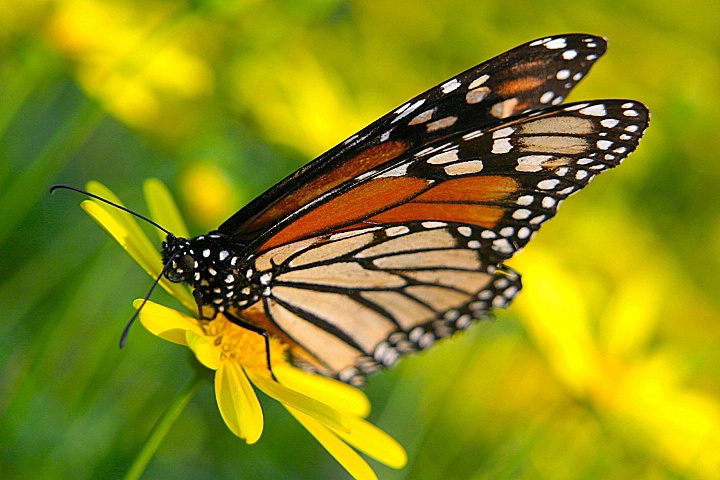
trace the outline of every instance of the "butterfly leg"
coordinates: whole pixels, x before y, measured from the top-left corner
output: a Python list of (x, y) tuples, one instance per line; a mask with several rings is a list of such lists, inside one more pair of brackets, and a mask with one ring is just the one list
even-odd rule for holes
[(226, 312), (224, 315), (233, 323), (252, 332), (259, 334), (264, 338), (266, 354), (267, 367), (273, 380), (278, 381), (273, 372), (271, 364), (270, 349), (270, 340), (268, 332), (264, 329), (255, 325), (249, 323)]
[[(265, 329), (249, 323), (226, 312), (223, 314), (233, 323), (245, 329), (258, 334), (264, 338), (266, 354), (266, 360), (268, 369), (273, 380), (277, 381), (271, 366), (270, 349), (270, 342), (269, 335)], [(195, 289), (193, 291), (193, 296), (196, 302), (198, 309), (198, 318), (203, 319), (208, 319), (203, 313), (202, 294), (201, 290)]]

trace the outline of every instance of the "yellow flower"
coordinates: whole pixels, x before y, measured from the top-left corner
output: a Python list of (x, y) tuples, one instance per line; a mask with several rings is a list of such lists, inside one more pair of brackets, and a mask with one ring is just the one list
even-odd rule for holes
[[(274, 338), (270, 338), (272, 369), (277, 381), (273, 379), (267, 367), (264, 339), (259, 334), (243, 329), (219, 314), (213, 321), (199, 319), (149, 301), (140, 312), (140, 320), (150, 332), (164, 339), (190, 348), (202, 365), (215, 371), (215, 393), (220, 412), (226, 424), (234, 434), (250, 443), (256, 442), (261, 435), (263, 427), (263, 413), (254, 388), (259, 389), (282, 404), (353, 477), (365, 479), (376, 478), (372, 469), (352, 447), (393, 468), (403, 468), (408, 457), (402, 446), (387, 434), (365, 420), (370, 410), (369, 400), (363, 392), (337, 380), (307, 373), (289, 364), (286, 359), (286, 345)], [(123, 248), (155, 279), (160, 275), (162, 264), (157, 248), (145, 235), (133, 217), (120, 210), (96, 200), (86, 200), (82, 205), (86, 212), (120, 243)], [(179, 236), (187, 237), (187, 230), (166, 187), (156, 179), (145, 183), (145, 193), (153, 219)], [(191, 311), (196, 308), (188, 286), (173, 283), (164, 278), (159, 283)], [(96, 181), (88, 184), (88, 191), (113, 202), (120, 203), (113, 193)], [(139, 307), (142, 301), (136, 299), (135, 308)]]

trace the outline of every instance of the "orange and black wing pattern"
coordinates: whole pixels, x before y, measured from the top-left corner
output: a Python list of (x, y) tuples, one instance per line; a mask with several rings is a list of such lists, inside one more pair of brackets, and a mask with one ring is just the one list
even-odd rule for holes
[(254, 279), (253, 298), (223, 310), (288, 342), (294, 361), (308, 368), (359, 385), (368, 374), (393, 363), (404, 354), (423, 349), (490, 314), (493, 308), (507, 306), (521, 288), (520, 275), (502, 263), (526, 245), (543, 223), (555, 215), (561, 202), (587, 185), (598, 174), (616, 166), (635, 149), (648, 123), (649, 112), (640, 102), (629, 100), (599, 100), (561, 105), (565, 97), (606, 49), (604, 39), (580, 33), (539, 39), (516, 48), (455, 77), (409, 101), (281, 182), (229, 219), (217, 231), (247, 248), (244, 259), (234, 274)]
[(436, 142), (448, 141), (464, 134), (502, 124), (506, 118), (559, 104), (588, 72), (598, 58), (605, 53), (607, 44), (604, 38), (583, 34), (570, 34), (536, 40), (517, 47), (454, 77), (410, 100), (322, 155), (257, 198), (224, 223), (218, 230), (246, 243), (260, 242), (305, 212), (307, 208), (327, 202), (331, 198), (344, 195), (351, 188), (365, 182), (380, 171), (389, 169)]

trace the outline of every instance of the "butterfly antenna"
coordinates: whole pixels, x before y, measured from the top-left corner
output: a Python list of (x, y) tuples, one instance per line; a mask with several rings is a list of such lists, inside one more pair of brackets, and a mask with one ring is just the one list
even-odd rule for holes
[(157, 228), (169, 236), (172, 233), (149, 218), (145, 216), (116, 203), (82, 189), (68, 185), (62, 184), (55, 184), (50, 189), (50, 194), (54, 194), (54, 192), (60, 189), (65, 189), (77, 192), (85, 195), (124, 211), (144, 221)]
[(137, 318), (138, 318), (141, 311), (146, 304), (150, 297), (162, 278), (171, 263), (175, 258), (177, 254), (168, 259), (161, 272), (155, 280), (144, 298), (142, 302), (124, 328), (120, 338), (119, 347), (124, 348), (131, 327)]
[[(85, 195), (112, 206), (130, 214), (144, 221), (157, 228), (166, 234), (171, 236), (171, 232), (166, 229), (151, 219), (128, 208), (82, 189), (73, 186), (62, 184), (57, 184), (50, 187), (50, 194), (54, 194), (54, 192), (60, 189), (64, 189), (74, 191)], [(141, 304), (127, 323), (123, 330), (119, 343), (120, 349), (124, 348), (130, 329), (157, 286), (173, 260), (175, 259), (176, 255), (173, 255), (166, 263), (158, 276), (154, 281), (148, 292), (145, 296)]]

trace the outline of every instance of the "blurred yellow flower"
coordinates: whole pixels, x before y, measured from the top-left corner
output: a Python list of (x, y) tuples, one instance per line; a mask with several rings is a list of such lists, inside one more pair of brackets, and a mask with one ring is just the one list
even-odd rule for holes
[[(307, 373), (292, 366), (286, 361), (285, 345), (276, 339), (270, 338), (273, 379), (268, 369), (264, 339), (258, 334), (239, 327), (219, 314), (213, 321), (201, 320), (149, 301), (140, 312), (140, 320), (150, 332), (168, 341), (189, 347), (202, 365), (215, 371), (215, 393), (220, 412), (226, 424), (234, 434), (252, 444), (260, 438), (264, 423), (262, 410), (254, 388), (258, 388), (270, 397), (280, 402), (353, 477), (361, 479), (377, 478), (367, 463), (352, 447), (393, 468), (403, 468), (408, 457), (402, 446), (387, 434), (365, 420), (370, 410), (369, 400), (360, 390), (333, 379)], [(153, 277), (160, 275), (162, 264), (159, 254), (131, 216), (122, 211), (95, 200), (86, 200), (82, 205), (88, 214), (116, 239), (127, 252)], [(187, 230), (165, 186), (157, 180), (149, 180), (144, 187), (154, 220), (180, 235), (186, 235)], [(163, 278), (160, 283), (187, 307), (193, 310), (195, 306), (187, 287), (172, 283)], [(114, 194), (97, 182), (88, 184), (88, 191), (119, 204)], [(139, 308), (142, 300), (136, 300), (135, 307)]]
[[(197, 224), (208, 229), (214, 228), (232, 215), (238, 209), (243, 192), (242, 188), (232, 184), (226, 172), (214, 162), (203, 160), (188, 163), (181, 173), (179, 180), (179, 186), (188, 214), (193, 220)], [(207, 192), (214, 192), (208, 196)]]
[(74, 61), (78, 82), (89, 96), (99, 101), (110, 113), (128, 124), (146, 129), (166, 137), (179, 138), (197, 112), (182, 103), (209, 96), (215, 86), (215, 73), (205, 58), (188, 48), (186, 44), (201, 47), (200, 32), (195, 32), (193, 21), (180, 22), (175, 18), (181, 5), (170, 3), (157, 3), (99, 2), (91, 0), (67, 0), (59, 3), (46, 25), (46, 34), (50, 42), (60, 51)]
[[(535, 249), (520, 256), (513, 264), (524, 273), (527, 286), (515, 305), (533, 341), (550, 366), (554, 375), (571, 395), (590, 408), (600, 420), (628, 443), (639, 447), (673, 468), (695, 478), (714, 479), (720, 475), (720, 403), (712, 395), (688, 387), (678, 366), (680, 362), (676, 353), (652, 346), (658, 314), (666, 303), (668, 282), (674, 275), (657, 250), (643, 251), (641, 237), (632, 238), (633, 228), (626, 227), (623, 247), (604, 246), (617, 253), (619, 265), (608, 267), (606, 274), (614, 276), (615, 290), (602, 301), (603, 314), (595, 316), (582, 291), (591, 287), (593, 280), (566, 270), (554, 260)], [(633, 263), (651, 266), (656, 271), (646, 271), (641, 277), (628, 275), (621, 267)], [(593, 249), (577, 246), (578, 251), (585, 253)], [(579, 237), (597, 238), (584, 232)], [(677, 286), (675, 295), (683, 289)]]

